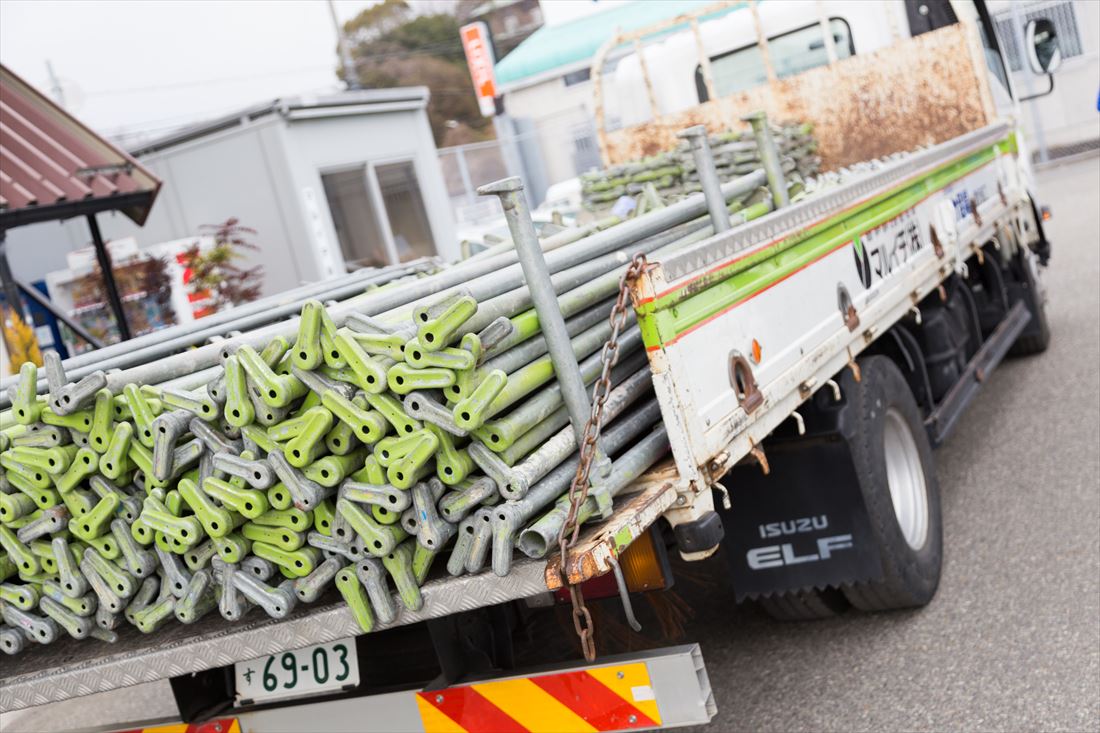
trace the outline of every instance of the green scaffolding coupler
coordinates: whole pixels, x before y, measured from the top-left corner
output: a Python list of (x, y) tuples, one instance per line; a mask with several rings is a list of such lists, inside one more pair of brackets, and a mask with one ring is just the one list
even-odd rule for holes
[(230, 355), (224, 362), (226, 400), (224, 408), (224, 419), (232, 426), (240, 428), (253, 423), (255, 415), (253, 405), (249, 399), (245, 372), (236, 355)]
[(376, 455), (372, 454), (364, 458), (362, 468), (350, 475), (351, 480), (361, 483), (366, 483), (376, 485), (386, 484), (384, 468)]
[(397, 394), (404, 395), (414, 390), (433, 389), (440, 389), (453, 385), (456, 380), (455, 374), (451, 369), (436, 367), (416, 368), (404, 363), (399, 362), (390, 367), (387, 373), (387, 383), (391, 391)]
[(437, 438), (438, 446), (435, 457), (436, 463), (436, 475), (444, 484), (454, 485), (464, 480), (474, 468), (474, 464), (466, 449), (456, 447), (453, 437), (445, 430), (431, 423), (426, 423), (425, 428)]
[(401, 402), (391, 395), (387, 394), (373, 394), (367, 393), (365, 398), (370, 406), (381, 414), (394, 428), (398, 435), (407, 434), (422, 429), (422, 424), (418, 421), (408, 417), (405, 413)]
[(110, 586), (113, 593), (123, 600), (129, 599), (136, 591), (139, 585), (131, 575), (112, 561), (105, 558), (89, 546), (85, 551), (82, 561), (89, 564), (102, 579)]
[(386, 368), (393, 361), (388, 357), (374, 357), (367, 353), (355, 338), (357, 334), (345, 327), (337, 330), (334, 339), (334, 346), (344, 360), (354, 376), (356, 385), (368, 393), (383, 391), (386, 387)]
[(56, 580), (48, 579), (40, 586), (43, 595), (52, 599), (66, 608), (72, 613), (80, 617), (89, 617), (94, 615), (97, 604), (97, 600), (93, 593), (87, 593), (74, 597), (65, 592), (62, 585)]
[(242, 535), (254, 543), (259, 542), (273, 546), (285, 551), (295, 551), (304, 545), (305, 541), (304, 533), (280, 527), (260, 525), (247, 522), (241, 527)]
[(465, 322), (477, 312), (478, 302), (469, 294), (456, 294), (433, 306), (414, 308), (414, 316), (418, 325), (417, 338), (424, 349), (430, 351), (438, 350), (447, 346)]
[(362, 445), (355, 432), (355, 428), (350, 424), (339, 419), (333, 427), (325, 437), (325, 445), (329, 452), (336, 456), (348, 455)]
[(282, 510), (270, 510), (251, 520), (251, 523), (258, 526), (275, 527), (288, 529), (298, 532), (306, 532), (313, 526), (313, 512), (301, 510), (293, 507)]
[(217, 548), (212, 538), (189, 550), (183, 555), (185, 564), (191, 572), (195, 572), (209, 565), (212, 559), (217, 556)]
[(115, 479), (132, 470), (132, 463), (128, 455), (132, 441), (133, 433), (133, 426), (128, 422), (119, 422), (115, 428), (112, 434), (106, 450), (99, 458), (99, 472), (108, 478)]
[(111, 439), (115, 425), (114, 416), (114, 397), (111, 391), (107, 389), (103, 389), (96, 393), (91, 428), (88, 433), (89, 445), (98, 455), (106, 451)]
[(283, 451), (288, 462), (293, 466), (300, 469), (308, 465), (321, 456), (326, 448), (324, 439), (334, 423), (334, 414), (324, 407), (314, 407), (307, 411), (304, 416), (305, 420), (299, 433), (285, 444)]
[(476, 366), (474, 354), (470, 351), (462, 348), (448, 347), (432, 351), (423, 348), (417, 338), (407, 342), (404, 349), (404, 359), (407, 364), (417, 369), (432, 368), (443, 368), (455, 371), (460, 371), (472, 369)]
[(78, 517), (87, 514), (95, 505), (97, 498), (92, 492), (80, 489), (73, 489), (61, 495), (62, 501), (69, 510), (71, 517)]
[(180, 623), (187, 624), (193, 623), (214, 609), (217, 605), (217, 596), (212, 576), (208, 570), (200, 570), (193, 575), (185, 596), (177, 601), (174, 608), (174, 614)]
[(174, 596), (168, 595), (141, 609), (133, 614), (133, 623), (143, 634), (150, 634), (154, 632), (172, 618), (177, 600)]
[(361, 583), (352, 568), (345, 567), (336, 575), (335, 584), (356, 621), (363, 632), (371, 632), (374, 628), (374, 617), (371, 611), (370, 604)]
[[(51, 448), (72, 443), (72, 437), (68, 429), (40, 424), (34, 426), (31, 430), (24, 429), (20, 426), (21, 432), (9, 438), (9, 446), (20, 446), (38, 448)], [(2, 448), (7, 451), (8, 446)]]
[(256, 556), (274, 563), (286, 571), (289, 576), (295, 578), (307, 576), (322, 560), (322, 556), (320, 551), (312, 547), (304, 547), (294, 550), (286, 550), (271, 544), (255, 540), (252, 544), (252, 553)]
[(221, 537), (211, 538), (217, 550), (219, 558), (228, 563), (238, 563), (248, 556), (251, 549), (252, 543), (237, 532), (232, 532)]
[(225, 507), (249, 519), (260, 516), (270, 508), (266, 493), (263, 490), (240, 488), (227, 481), (212, 476), (205, 479), (201, 487), (203, 492), (218, 501)]
[[(212, 538), (221, 537), (229, 533), (238, 523), (230, 511), (216, 503), (205, 491), (201, 491), (195, 481), (185, 478), (178, 481), (178, 490), (181, 496), (202, 524), (208, 536)], [(214, 479), (208, 477), (207, 481)]]
[(349, 400), (334, 392), (329, 391), (322, 396), (322, 404), (330, 410), (337, 419), (350, 425), (354, 430), (356, 438), (363, 443), (370, 445), (384, 437), (389, 430), (390, 423), (382, 412), (366, 408), (372, 395), (367, 395), (367, 402), (363, 404), (357, 404), (358, 396), (353, 400)]
[(81, 539), (88, 542), (99, 537), (108, 530), (109, 524), (120, 503), (119, 498), (111, 493), (99, 499), (98, 503), (85, 515), (70, 519), (68, 526), (70, 532)]
[(302, 305), (299, 321), (299, 326), (291, 357), (293, 365), (306, 370), (316, 369), (324, 360), (320, 339), (322, 323), (320, 314), (324, 311), (324, 307), (318, 300), (308, 300)]
[(277, 482), (270, 487), (267, 491), (267, 498), (271, 508), (277, 510), (284, 510), (293, 506), (293, 500), (285, 484), (281, 482)]
[(411, 611), (418, 611), (423, 605), (423, 600), (412, 565), (413, 557), (413, 550), (411, 546), (416, 542), (408, 541), (402, 543), (383, 556), (381, 560), (385, 568), (393, 579), (399, 595), (404, 605)]
[(40, 596), (33, 586), (25, 585), (17, 585), (6, 583), (0, 583), (0, 601), (8, 603), (22, 610), (28, 611), (33, 609), (37, 604)]
[(444, 395), (449, 402), (457, 402), (472, 392), (476, 386), (475, 382), (476, 365), (480, 363), (484, 355), (484, 349), (480, 337), (473, 333), (467, 333), (461, 339), (459, 348), (470, 353), (473, 359), (475, 366), (470, 368), (456, 371), (456, 383), (444, 390)]
[(33, 362), (27, 361), (20, 366), (19, 380), (11, 391), (12, 411), (16, 422), (25, 425), (30, 425), (38, 421), (44, 405), (37, 397), (37, 367)]
[(365, 448), (361, 447), (348, 455), (330, 455), (317, 459), (310, 465), (303, 469), (304, 476), (326, 487), (334, 487), (338, 485), (348, 476), (363, 467), (363, 463), (368, 454)]
[(509, 377), (502, 370), (494, 370), (489, 372), (469, 395), (456, 403), (453, 409), (454, 420), (457, 426), (468, 431), (472, 431), (480, 427), (494, 412), (491, 408), (509, 383)]
[(399, 525), (382, 525), (378, 523), (359, 506), (345, 499), (338, 499), (336, 503), (336, 510), (348, 520), (354, 530), (364, 539), (367, 551), (372, 555), (381, 556), (391, 551), (399, 542), (407, 537), (405, 530)]
[(24, 465), (38, 469), (54, 476), (62, 474), (67, 470), (79, 447), (74, 444), (49, 448), (41, 448), (21, 446), (11, 447), (5, 454), (9, 459)]
[(57, 490), (63, 495), (71, 491), (81, 484), (87, 478), (95, 474), (98, 468), (99, 457), (95, 451), (87, 446), (78, 450), (67, 471), (55, 480), (54, 484)]
[(400, 489), (405, 489), (409, 488), (425, 475), (432, 471), (430, 463), (439, 446), (439, 439), (426, 429), (413, 434), (419, 436), (407, 452), (387, 468), (387, 479), (389, 483)]
[(22, 491), (6, 494), (0, 493), (0, 522), (6, 525), (21, 517), (28, 516), (36, 510), (37, 504), (32, 495)]
[(256, 387), (264, 402), (274, 408), (286, 407), (299, 398), (305, 396), (308, 390), (304, 384), (291, 374), (279, 374), (264, 361), (263, 357), (248, 345), (242, 345), (237, 351), (236, 356), (241, 368)]
[(93, 413), (91, 410), (81, 410), (65, 415), (59, 415), (48, 407), (43, 407), (40, 414), (40, 419), (44, 424), (65, 427), (86, 433), (90, 430), (92, 421)]
[(114, 538), (109, 532), (85, 541), (87, 544), (97, 552), (101, 556), (109, 560), (117, 560), (121, 555), (121, 550)]
[(335, 515), (335, 505), (331, 500), (327, 499), (318, 504), (313, 510), (314, 518), (314, 526), (319, 533), (326, 536), (330, 536)]

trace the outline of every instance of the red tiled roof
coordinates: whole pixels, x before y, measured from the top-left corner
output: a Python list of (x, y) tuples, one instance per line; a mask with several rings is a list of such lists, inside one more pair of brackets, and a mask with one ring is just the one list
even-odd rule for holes
[(96, 134), (4, 66), (0, 65), (0, 227), (6, 222), (15, 224), (66, 217), (97, 210), (120, 209), (140, 226), (145, 220), (162, 183), (133, 158)]

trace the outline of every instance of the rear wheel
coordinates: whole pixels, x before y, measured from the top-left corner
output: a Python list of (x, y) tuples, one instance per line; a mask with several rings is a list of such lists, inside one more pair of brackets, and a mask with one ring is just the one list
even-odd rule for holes
[(1045, 307), (1045, 296), (1037, 272), (1038, 265), (1035, 257), (1021, 253), (1011, 268), (1018, 281), (1009, 286), (1010, 294), (1018, 299), (1022, 298), (1030, 311), (1032, 318), (1008, 353), (1013, 356), (1026, 356), (1045, 352), (1049, 345), (1051, 333)]
[(857, 424), (855, 438), (852, 442), (853, 457), (881, 563), (883, 578), (879, 581), (845, 586), (843, 593), (852, 605), (862, 610), (873, 611), (922, 606), (930, 602), (938, 586), (942, 563), (942, 531), (939, 494), (931, 448), (919, 410), (908, 385), (898, 367), (887, 357), (873, 356), (860, 361), (861, 379), (849, 393), (854, 402)]
[(831, 618), (838, 616), (851, 606), (840, 590), (830, 588), (822, 591), (814, 589), (802, 591), (776, 594), (770, 597), (760, 598), (757, 601), (761, 608), (772, 618), (783, 621), (801, 621)]

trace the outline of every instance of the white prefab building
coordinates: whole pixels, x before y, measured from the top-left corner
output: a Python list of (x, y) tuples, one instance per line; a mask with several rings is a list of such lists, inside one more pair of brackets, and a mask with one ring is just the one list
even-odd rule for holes
[[(349, 267), (394, 263), (432, 254), (454, 260), (458, 254), (450, 206), (426, 112), (429, 92), (423, 87), (344, 92), (327, 96), (284, 98), (184, 130), (130, 151), (165, 183), (145, 225), (139, 228), (124, 216), (100, 214), (100, 224), (106, 239), (132, 237), (143, 247), (199, 235), (204, 225), (216, 225), (234, 216), (242, 225), (255, 229), (259, 252), (248, 252), (246, 264), (264, 266), (263, 294), (277, 293), (307, 281), (316, 281), (344, 273)], [(35, 282), (51, 271), (66, 268), (66, 254), (87, 244), (87, 226), (83, 221), (41, 223), (8, 231), (7, 248), (13, 272), (20, 278)]]

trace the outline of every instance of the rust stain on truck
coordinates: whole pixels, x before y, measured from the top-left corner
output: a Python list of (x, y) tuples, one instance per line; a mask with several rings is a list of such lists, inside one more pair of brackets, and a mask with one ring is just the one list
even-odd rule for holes
[(713, 133), (747, 127), (740, 118), (755, 110), (764, 109), (773, 122), (794, 121), (813, 123), (824, 170), (832, 170), (854, 163), (943, 142), (989, 124), (981, 79), (986, 70), (976, 68), (965, 26), (955, 25), (899, 42), (875, 52), (852, 57), (765, 85), (730, 95), (640, 125), (607, 133), (607, 164), (618, 164), (675, 148), (677, 131), (700, 123)]

